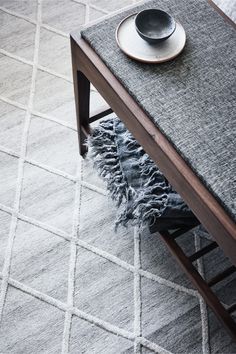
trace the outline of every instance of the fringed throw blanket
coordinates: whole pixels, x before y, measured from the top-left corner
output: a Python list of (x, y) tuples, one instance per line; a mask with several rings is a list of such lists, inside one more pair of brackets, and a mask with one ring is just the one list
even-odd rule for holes
[(106, 181), (108, 190), (113, 200), (115, 200), (118, 207), (118, 214), (116, 226), (121, 225), (126, 226), (128, 222), (140, 226), (157, 224), (157, 230), (170, 229), (179, 225), (191, 225), (196, 223), (196, 218), (182, 199), (173, 189), (164, 176), (159, 170), (155, 164), (145, 152), (118, 118), (112, 118), (102, 122), (94, 129), (92, 134), (88, 141), (90, 155), (101, 177)]

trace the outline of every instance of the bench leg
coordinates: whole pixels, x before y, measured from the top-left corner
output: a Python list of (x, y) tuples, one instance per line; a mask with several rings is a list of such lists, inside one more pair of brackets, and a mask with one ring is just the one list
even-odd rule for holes
[(112, 109), (108, 107), (102, 107), (102, 109), (97, 111), (93, 116), (89, 117), (90, 107), (90, 82), (82, 72), (73, 67), (73, 72), (74, 92), (76, 109), (77, 125), (80, 155), (84, 157), (87, 151), (87, 147), (85, 143), (86, 139), (91, 132), (90, 124), (112, 113)]
[(181, 248), (178, 244), (175, 239), (185, 233), (185, 229), (183, 232), (176, 232), (173, 234), (171, 234), (167, 231), (163, 231), (159, 233), (162, 239), (171, 253), (180, 265), (184, 271), (198, 290), (206, 302), (213, 311), (219, 320), (224, 326), (235, 342), (236, 340), (236, 323), (230, 314), (235, 311), (235, 303), (227, 309), (225, 308), (212, 290), (211, 286), (217, 283), (231, 274), (236, 270), (235, 267), (231, 267), (217, 276), (212, 280), (208, 282), (204, 280), (192, 263), (191, 260), (193, 261), (200, 258), (204, 255), (210, 252), (216, 247), (214, 242), (210, 245), (197, 252), (193, 255), (189, 257), (185, 255), (185, 254)]
[(95, 121), (104, 117), (112, 113), (113, 111), (110, 107), (106, 105), (99, 110), (95, 111), (93, 115), (90, 118), (90, 83), (89, 79), (85, 76), (82, 69), (83, 65), (83, 57), (82, 57), (77, 44), (71, 36), (71, 47), (72, 69), (73, 73), (74, 93), (75, 102), (76, 110), (77, 126), (79, 145), (79, 149), (80, 155), (84, 157), (87, 151), (87, 147), (85, 143), (87, 138), (91, 133), (90, 124)]
[(76, 111), (77, 122), (77, 126), (79, 145), (79, 151), (81, 156), (83, 156), (87, 153), (87, 148), (85, 144), (86, 137), (87, 137), (90, 131), (89, 124), (89, 117), (90, 95), (90, 82), (83, 73), (79, 69), (78, 71), (77, 62), (73, 54), (73, 49), (72, 52), (72, 64), (73, 74), (74, 92)]

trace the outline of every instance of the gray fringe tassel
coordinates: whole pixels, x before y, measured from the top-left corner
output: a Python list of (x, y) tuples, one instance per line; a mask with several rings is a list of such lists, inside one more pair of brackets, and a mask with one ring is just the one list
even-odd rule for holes
[(117, 147), (115, 143), (115, 134), (113, 130), (113, 121), (108, 120), (108, 121), (100, 123), (99, 127), (95, 128), (91, 136), (87, 140), (89, 148), (89, 153), (88, 157), (92, 158), (95, 167), (98, 171), (99, 175), (104, 179), (107, 185), (108, 190), (112, 199), (116, 201), (118, 208), (124, 199), (128, 200), (129, 188), (126, 180), (121, 168), (119, 158), (117, 151)]

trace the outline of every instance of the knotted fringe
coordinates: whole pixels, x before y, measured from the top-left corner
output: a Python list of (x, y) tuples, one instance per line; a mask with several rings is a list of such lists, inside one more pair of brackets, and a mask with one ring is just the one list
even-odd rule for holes
[(109, 119), (100, 123), (93, 131), (92, 135), (88, 139), (89, 153), (88, 157), (92, 159), (95, 167), (98, 171), (99, 175), (105, 180), (111, 198), (115, 201), (118, 208), (118, 216), (116, 222), (116, 227), (119, 225), (127, 226), (128, 221), (133, 225), (145, 226), (146, 224), (151, 225), (163, 214), (168, 201), (168, 195), (171, 188), (163, 175), (158, 169), (154, 163), (120, 121), (117, 117), (114, 119)]
[(112, 119), (101, 122), (99, 126), (94, 129), (92, 134), (87, 141), (89, 148), (88, 158), (92, 159), (93, 163), (99, 174), (105, 181), (111, 198), (115, 201), (118, 208), (123, 204), (123, 210), (118, 217), (116, 221), (116, 227), (120, 224), (124, 224), (124, 222), (128, 217), (129, 212), (127, 205), (127, 201), (131, 199), (132, 189), (128, 184), (122, 169), (119, 158), (116, 142), (116, 138), (114, 128), (115, 121)]
[(171, 187), (166, 180), (162, 173), (160, 172), (155, 164), (145, 152), (140, 162), (141, 178), (143, 182), (142, 189), (139, 193), (134, 200), (133, 208), (134, 218), (138, 220), (138, 225), (147, 224), (150, 226), (156, 222), (157, 218), (161, 217), (167, 205), (168, 201), (169, 192), (171, 191)]

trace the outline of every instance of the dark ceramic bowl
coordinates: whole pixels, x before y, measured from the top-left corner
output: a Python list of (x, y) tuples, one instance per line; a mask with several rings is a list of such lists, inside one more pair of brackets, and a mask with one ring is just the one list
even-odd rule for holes
[(138, 13), (135, 19), (135, 23), (136, 29), (138, 33), (143, 39), (152, 44), (154, 44), (164, 40), (171, 36), (174, 31), (175, 31), (176, 25), (174, 18), (164, 11), (157, 9), (148, 9), (142, 11)]

